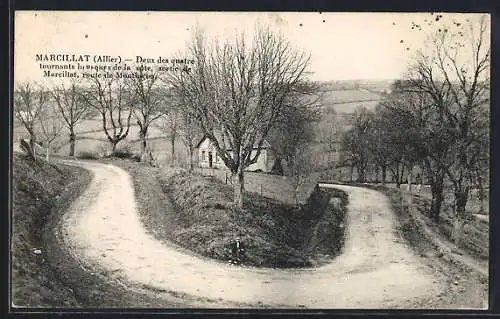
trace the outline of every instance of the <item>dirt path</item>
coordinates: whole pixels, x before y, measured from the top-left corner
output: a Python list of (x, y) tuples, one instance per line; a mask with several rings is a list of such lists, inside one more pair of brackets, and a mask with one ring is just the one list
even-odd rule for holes
[(97, 163), (65, 161), (66, 164), (81, 166), (94, 172), (94, 179), (87, 190), (63, 217), (59, 230), (64, 242), (78, 261), (90, 271), (104, 270), (109, 277), (131, 287), (146, 288), (158, 294), (173, 292), (185, 296), (186, 300), (205, 300), (207, 307), (218, 307), (224, 305), (247, 305), (258, 306), (264, 304), (276, 307), (341, 308), (396, 308), (405, 307), (442, 291), (441, 280), (421, 266), (421, 261), (404, 246), (401, 238), (396, 238), (393, 229), (393, 217), (388, 200), (381, 193), (363, 188), (335, 185), (349, 194), (346, 246), (343, 253), (330, 264), (314, 269), (280, 270), (236, 267), (195, 256), (187, 252), (160, 243), (146, 232), (138, 217), (131, 178), (126, 172), (115, 166)]

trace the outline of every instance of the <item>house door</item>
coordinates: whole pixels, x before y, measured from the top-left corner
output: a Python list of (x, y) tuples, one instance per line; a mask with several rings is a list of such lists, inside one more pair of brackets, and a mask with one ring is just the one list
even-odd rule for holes
[(212, 152), (209, 152), (208, 157), (209, 162), (209, 166), (211, 169), (213, 162)]

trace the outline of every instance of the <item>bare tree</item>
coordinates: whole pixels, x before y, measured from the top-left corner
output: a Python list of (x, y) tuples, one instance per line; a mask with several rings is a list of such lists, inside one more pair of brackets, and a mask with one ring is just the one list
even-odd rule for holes
[[(130, 92), (123, 79), (115, 78), (99, 78), (95, 77), (90, 80), (90, 86), (84, 90), (83, 97), (85, 101), (101, 115), (103, 128), (106, 136), (112, 146), (112, 152), (114, 152), (118, 143), (127, 137), (129, 132), (131, 119), (135, 105), (135, 97), (134, 92)], [(111, 131), (107, 126), (111, 123)]]
[[(349, 154), (351, 168), (355, 167), (357, 169), (358, 177), (358, 182), (365, 182), (366, 178), (366, 170), (368, 166), (371, 154), (370, 154), (368, 145), (369, 141), (369, 135), (373, 114), (364, 107), (361, 106), (356, 109), (353, 115), (353, 125), (349, 130), (345, 132), (342, 138), (342, 146)], [(351, 177), (352, 179), (352, 172)]]
[[(280, 113), (270, 127), (267, 139), (271, 146), (275, 160), (275, 167), (280, 168), (283, 160), (286, 162), (287, 166), (291, 166), (300, 149), (311, 142), (315, 138), (314, 126), (319, 121), (320, 113), (319, 105), (315, 103), (319, 100), (314, 94), (318, 86), (314, 83), (302, 83), (302, 87), (293, 98), (291, 96), (285, 105), (283, 105)], [(277, 173), (285, 173), (284, 171), (280, 172)]]
[(294, 194), (295, 204), (298, 205), (299, 203), (299, 193), (300, 189), (306, 180), (310, 177), (312, 172), (314, 172), (317, 167), (316, 158), (314, 155), (314, 149), (310, 143), (302, 144), (302, 147), (295, 149), (295, 154), (292, 156), (293, 160), (288, 167), (289, 174), (292, 178), (294, 189)]
[(173, 111), (175, 112), (169, 112), (166, 116), (166, 130), (170, 141), (171, 151), (171, 161), (172, 165), (175, 165), (175, 143), (179, 133), (179, 121), (180, 121), (178, 112)]
[[(430, 183), (432, 196), (431, 217), (438, 221), (443, 200), (444, 178), (446, 173), (445, 168), (450, 166), (454, 160), (449, 151), (451, 143), (445, 123), (444, 110), (449, 101), (443, 91), (431, 97), (427, 92), (421, 90), (422, 81), (414, 77), (406, 81), (399, 81), (394, 84), (391, 93), (386, 96), (382, 104), (384, 108), (380, 110), (385, 127), (389, 127), (387, 140), (389, 153), (388, 157), (393, 158), (395, 163), (402, 163), (409, 170), (416, 162), (422, 162)], [(424, 71), (419, 64), (414, 70)], [(397, 176), (402, 178), (402, 174)]]
[(69, 131), (69, 139), (70, 143), (69, 156), (75, 156), (75, 147), (76, 139), (75, 128), (88, 114), (89, 107), (82, 97), (82, 89), (77, 80), (71, 80), (70, 85), (66, 87), (63, 82), (58, 86), (54, 87), (51, 91), (52, 96), (56, 103), (59, 112), (65, 124)]
[(243, 34), (239, 36), (232, 42), (208, 44), (202, 32), (197, 29), (189, 46), (190, 55), (195, 59), (190, 72), (171, 73), (170, 81), (183, 104), (190, 107), (203, 132), (215, 146), (217, 153), (235, 177), (234, 182), (234, 202), (237, 207), (243, 207), (244, 174), (245, 168), (256, 162), (261, 152), (262, 146), (272, 124), (280, 113), (288, 98), (293, 95), (304, 78), (309, 59), (304, 53), (292, 49), (291, 44), (280, 35), (273, 34), (268, 27), (257, 27), (253, 43), (248, 44)]
[(152, 122), (158, 119), (163, 115), (162, 111), (165, 105), (165, 92), (161, 86), (160, 78), (157, 72), (146, 73), (141, 67), (137, 74), (138, 76), (127, 79), (127, 84), (136, 97), (137, 103), (133, 110), (133, 113), (137, 121), (139, 128), (139, 136), (141, 144), (141, 150), (140, 157), (141, 161), (145, 161), (147, 153), (147, 138), (148, 130)]
[(331, 154), (339, 151), (340, 141), (342, 134), (341, 130), (342, 128), (339, 122), (338, 116), (334, 108), (330, 108), (322, 115), (323, 119), (318, 124), (318, 130), (316, 134), (318, 135), (322, 144), (324, 152), (326, 153), (326, 168), (330, 167), (334, 167), (341, 163), (334, 163)]
[(38, 119), (40, 126), (40, 132), (41, 130), (40, 138), (46, 151), (46, 160), (48, 163), (49, 159), (50, 149), (53, 143), (60, 135), (65, 123), (61, 120), (59, 115), (58, 108), (57, 104), (52, 103), (48, 103), (44, 110), (40, 115)]
[(468, 21), (455, 27), (455, 32), (450, 28), (439, 29), (432, 39), (433, 47), (433, 53), (421, 53), (415, 78), (419, 88), (433, 97), (435, 104), (441, 107), (444, 120), (441, 125), (446, 124), (451, 156), (455, 159), (451, 165), (443, 167), (452, 184), (455, 198), (455, 221), (453, 235), (455, 242), (459, 245), (462, 235), (463, 227), (467, 217), (465, 208), (474, 177), (474, 171), (478, 158), (478, 149), (486, 149), (480, 145), (484, 141), (483, 137), (489, 134), (487, 115), (489, 102), (489, 64), (490, 56), (488, 16), (484, 15), (477, 21)]
[(33, 157), (36, 158), (36, 154), (35, 147), (37, 139), (36, 129), (36, 125), (40, 115), (43, 111), (50, 98), (50, 93), (42, 87), (34, 83), (25, 82), (18, 84), (14, 92), (14, 115), (22, 124), (30, 135), (30, 147)]
[(194, 152), (196, 145), (197, 140), (201, 138), (202, 135), (201, 130), (195, 117), (194, 114), (191, 113), (190, 108), (185, 108), (185, 107), (180, 110), (179, 128), (179, 132), (182, 140), (187, 150), (188, 154), (187, 153), (189, 164), (189, 170), (193, 172), (194, 166)]

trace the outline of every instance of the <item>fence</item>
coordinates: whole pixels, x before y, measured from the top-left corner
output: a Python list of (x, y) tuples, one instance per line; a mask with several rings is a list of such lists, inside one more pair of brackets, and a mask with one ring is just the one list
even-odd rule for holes
[[(254, 172), (245, 172), (245, 182), (244, 180), (245, 189), (250, 192), (257, 193), (262, 196), (274, 199), (293, 205), (298, 201), (300, 203), (305, 203), (316, 186), (318, 177), (314, 175), (304, 178), (297, 192), (296, 192), (293, 181), (291, 177)], [(232, 185), (232, 176), (230, 170), (207, 168), (198, 168), (194, 171), (203, 176), (216, 178), (229, 185)]]

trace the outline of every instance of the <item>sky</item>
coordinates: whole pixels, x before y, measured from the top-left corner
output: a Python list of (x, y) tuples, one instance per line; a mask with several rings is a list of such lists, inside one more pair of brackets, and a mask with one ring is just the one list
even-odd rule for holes
[[(423, 46), (429, 30), (419, 31), (410, 29), (412, 21), (421, 24), (431, 18), (430, 13), (361, 13), (299, 12), (127, 12), (110, 11), (106, 12), (28, 11), (17, 11), (15, 15), (14, 44), (14, 81), (30, 80), (41, 81), (43, 77), (35, 58), (36, 54), (54, 53), (119, 55), (135, 59), (137, 55), (155, 58), (159, 56), (178, 57), (180, 52), (184, 51), (193, 29), (197, 24), (204, 28), (207, 34), (218, 38), (231, 37), (239, 30), (251, 35), (257, 21), (267, 23), (281, 33), (296, 47), (311, 55), (310, 78), (318, 81), (368, 79), (394, 79), (402, 76), (416, 49)], [(463, 18), (472, 14), (446, 14), (447, 19)]]

